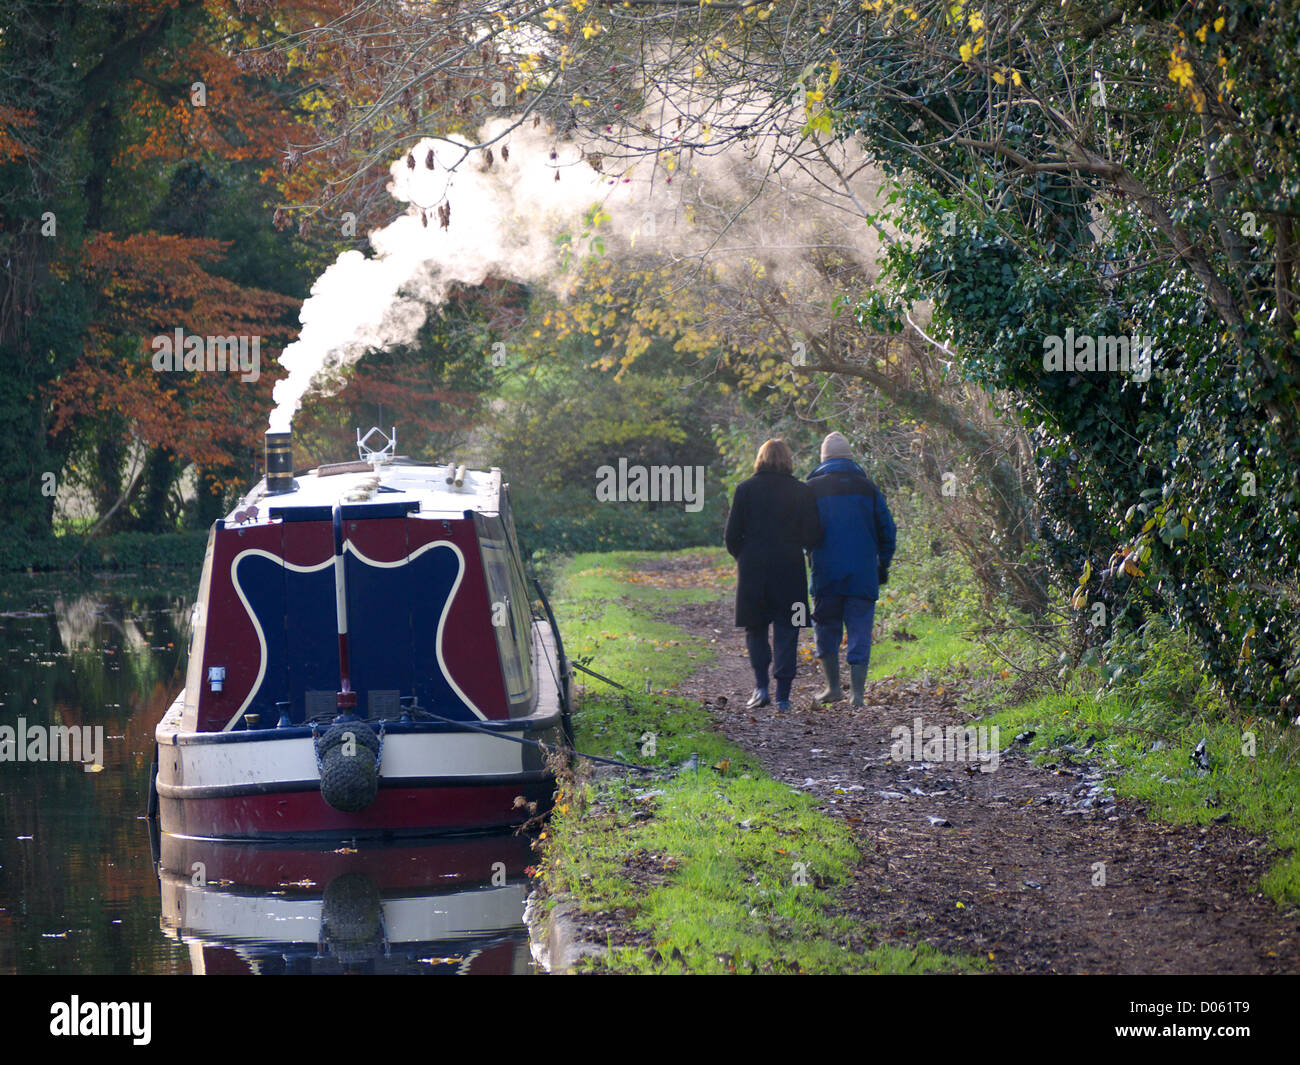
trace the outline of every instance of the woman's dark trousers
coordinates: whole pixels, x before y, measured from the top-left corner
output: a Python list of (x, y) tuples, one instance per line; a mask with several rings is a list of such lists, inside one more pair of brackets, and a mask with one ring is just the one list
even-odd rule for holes
[(768, 669), (774, 664), (773, 675), (777, 682), (776, 701), (787, 701), (796, 671), (796, 655), (798, 635), (798, 628), (778, 618), (771, 623), (773, 648), (769, 643), (767, 625), (746, 628), (746, 645), (757, 688), (768, 689)]

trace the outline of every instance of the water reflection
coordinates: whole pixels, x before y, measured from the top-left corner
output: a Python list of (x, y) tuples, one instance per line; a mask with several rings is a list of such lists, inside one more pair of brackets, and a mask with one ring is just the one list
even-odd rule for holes
[(178, 572), (148, 578), (108, 576), (95, 580), (18, 576), (0, 580), (0, 725), (103, 727), (103, 771), (89, 773), (73, 762), (0, 761), (0, 973), (117, 973), (186, 972), (186, 953), (157, 933), (156, 880), (144, 818), (154, 725), (182, 683), (195, 574)]
[(511, 974), (529, 972), (532, 965), (522, 918), (527, 892), (528, 840), (512, 835), (466, 837), (413, 844), (360, 846), (263, 844), (185, 839), (163, 835), (160, 842), (161, 927), (168, 936), (186, 944), (194, 973), (296, 974), (379, 973)]
[[(0, 725), (104, 727), (103, 772), (88, 772), (78, 763), (0, 761), (0, 973), (143, 973), (321, 971), (517, 972), (529, 967), (522, 921), (528, 843), (515, 837), (484, 837), (393, 848), (287, 850), (169, 840), (154, 860), (145, 813), (155, 725), (183, 684), (195, 572), (75, 582), (39, 576), (0, 579)], [(196, 884), (193, 863), (204, 862), (205, 876)]]

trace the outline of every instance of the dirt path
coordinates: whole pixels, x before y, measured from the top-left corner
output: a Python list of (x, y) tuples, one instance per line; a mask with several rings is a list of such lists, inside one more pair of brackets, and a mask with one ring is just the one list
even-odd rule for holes
[[(1174, 826), (1146, 820), (1144, 808), (1114, 796), (1083, 751), (1052, 769), (1037, 768), (1006, 735), (996, 771), (984, 774), (963, 763), (891, 758), (891, 728), (923, 718), (925, 726), (966, 723), (948, 690), (871, 675), (865, 708), (855, 711), (845, 702), (821, 709), (810, 698), (820, 683), (816, 665), (801, 662), (790, 712), (744, 709), (752, 684), (741, 632), (733, 627), (731, 598), (676, 610), (665, 619), (713, 642), (720, 658), (678, 686), (677, 692), (711, 706), (721, 732), (756, 755), (774, 777), (815, 796), (828, 813), (853, 825), (864, 851), (844, 908), (906, 943), (922, 939), (945, 951), (989, 957), (998, 971), (1056, 973), (1300, 973), (1300, 920), (1282, 915), (1257, 886), (1275, 854), (1265, 841), (1226, 825)], [(800, 647), (811, 646), (811, 631), (803, 630)], [(1101, 867), (1104, 862), (1104, 886), (1095, 883)], [(683, 580), (678, 559), (673, 584)]]

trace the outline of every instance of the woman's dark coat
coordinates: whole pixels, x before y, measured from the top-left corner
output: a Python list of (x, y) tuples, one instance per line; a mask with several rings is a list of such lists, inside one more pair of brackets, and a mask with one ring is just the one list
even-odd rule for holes
[(808, 625), (807, 581), (803, 550), (814, 548), (823, 537), (813, 492), (794, 476), (772, 471), (762, 471), (738, 485), (725, 529), (725, 542), (728, 552), (739, 561), (735, 624), (741, 627), (765, 626), (778, 618), (796, 626)]

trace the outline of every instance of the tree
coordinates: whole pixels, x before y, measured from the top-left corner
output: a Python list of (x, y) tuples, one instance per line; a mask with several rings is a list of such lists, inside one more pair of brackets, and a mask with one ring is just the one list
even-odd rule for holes
[[(294, 122), (292, 83), (248, 74), (237, 65), (237, 50), (269, 31), (223, 0), (148, 0), (139, 4), (55, 5), (19, 0), (0, 13), (0, 246), (7, 264), (0, 296), (0, 462), (5, 521), (25, 536), (49, 535), (54, 498), (41, 489), (53, 474), (66, 481), (71, 458), (97, 495), (116, 523), (156, 526), (171, 506), (174, 485), (186, 462), (201, 461), (205, 517), (223, 481), (241, 467), (255, 430), (254, 404), (226, 404), (215, 385), (153, 378), (147, 347), (152, 336), (181, 328), (224, 337), (240, 331), (273, 339), (291, 303), (262, 286), (306, 281), (294, 271), (268, 271), (285, 253), (269, 245), (265, 182), (276, 179), (275, 159)], [(123, 484), (127, 456), (140, 444), (151, 449), (135, 483)], [(258, 221), (241, 229), (234, 220), (251, 203)], [(235, 249), (228, 262), (217, 262), (222, 247)]]

